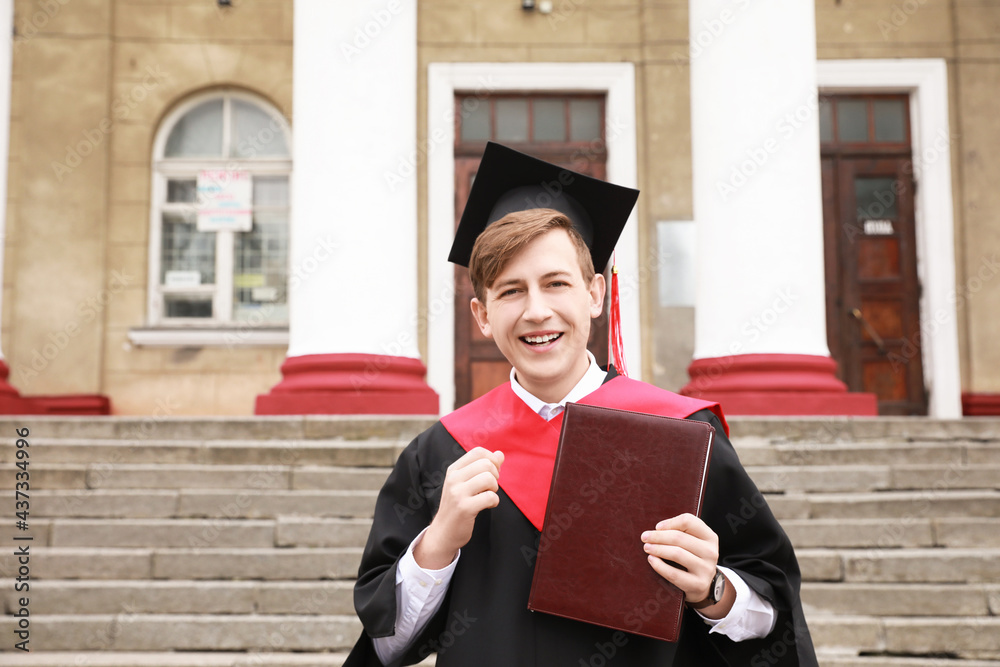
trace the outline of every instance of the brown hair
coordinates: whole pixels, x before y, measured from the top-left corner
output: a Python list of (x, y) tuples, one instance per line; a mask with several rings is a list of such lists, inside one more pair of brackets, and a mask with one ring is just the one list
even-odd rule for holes
[(589, 249), (577, 230), (573, 228), (571, 221), (563, 214), (556, 210), (543, 208), (513, 212), (488, 225), (477, 239), (473, 247), (469, 264), (469, 273), (476, 297), (481, 303), (486, 304), (486, 290), (492, 287), (499, 275), (514, 256), (536, 238), (554, 229), (562, 229), (567, 232), (576, 250), (583, 278), (588, 285), (596, 274)]

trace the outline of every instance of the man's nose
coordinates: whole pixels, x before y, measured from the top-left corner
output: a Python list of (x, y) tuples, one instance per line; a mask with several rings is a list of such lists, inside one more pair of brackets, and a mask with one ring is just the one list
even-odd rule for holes
[(526, 320), (536, 322), (545, 320), (551, 316), (552, 311), (545, 296), (538, 290), (530, 287), (527, 291), (525, 309), (523, 316)]

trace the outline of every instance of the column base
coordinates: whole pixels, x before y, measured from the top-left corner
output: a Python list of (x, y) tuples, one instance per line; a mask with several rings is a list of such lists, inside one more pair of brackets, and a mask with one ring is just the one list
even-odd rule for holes
[(81, 394), (42, 396), (21, 396), (17, 389), (8, 383), (9, 368), (3, 359), (0, 359), (0, 414), (7, 415), (87, 416), (106, 416), (111, 414), (110, 400), (107, 396), (94, 394)]
[(962, 394), (962, 411), (964, 416), (1000, 416), (1000, 394), (976, 393), (966, 392)]
[(684, 395), (718, 401), (727, 415), (833, 415), (878, 416), (877, 395), (870, 393), (849, 393), (845, 384), (836, 377), (836, 362), (830, 358), (816, 355), (781, 354), (748, 354), (694, 360), (688, 368), (691, 381), (679, 392)]
[(255, 413), (260, 415), (327, 414), (408, 414), (437, 415), (439, 411), (439, 397), (425, 382), (426, 367), (417, 359), (384, 355), (356, 354), (318, 354), (288, 357), (282, 366), (283, 380), (268, 393), (257, 397)]

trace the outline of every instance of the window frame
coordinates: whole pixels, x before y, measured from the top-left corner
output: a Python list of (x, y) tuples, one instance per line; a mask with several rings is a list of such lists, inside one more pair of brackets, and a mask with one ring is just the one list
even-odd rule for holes
[[(246, 170), (255, 178), (265, 176), (286, 176), (291, 193), (293, 160), (291, 129), (283, 114), (275, 106), (259, 96), (239, 89), (216, 89), (192, 96), (179, 104), (166, 115), (158, 128), (152, 151), (152, 178), (149, 227), (150, 231), (148, 257), (147, 327), (162, 330), (182, 330), (199, 329), (224, 331), (254, 329), (263, 322), (250, 324), (232, 319), (234, 306), (235, 233), (231, 231), (217, 231), (215, 241), (215, 283), (211, 286), (172, 288), (162, 285), (160, 278), (162, 254), (162, 216), (165, 210), (187, 206), (167, 204), (168, 180), (182, 178), (196, 178), (198, 171), (209, 168)], [(229, 152), (232, 130), (232, 101), (237, 100), (253, 105), (278, 121), (288, 152), (287, 157), (256, 157), (251, 159), (230, 157), (166, 158), (165, 153), (167, 141), (176, 124), (195, 107), (216, 99), (223, 100), (222, 156)], [(212, 318), (166, 318), (164, 308), (165, 296), (174, 295), (210, 294), (212, 303)], [(288, 330), (288, 322), (259, 328)], [(255, 342), (256, 336), (240, 336), (240, 340)], [(163, 336), (154, 336), (156, 344), (163, 344)], [(291, 225), (291, 200), (287, 214)]]

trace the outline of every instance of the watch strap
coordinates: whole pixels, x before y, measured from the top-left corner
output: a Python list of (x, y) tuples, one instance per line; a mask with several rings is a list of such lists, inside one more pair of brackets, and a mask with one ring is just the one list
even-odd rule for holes
[(725, 576), (717, 569), (714, 577), (713, 577), (707, 597), (703, 600), (696, 603), (688, 603), (688, 606), (696, 610), (703, 609), (718, 603), (722, 598), (715, 598), (716, 583), (719, 577)]

